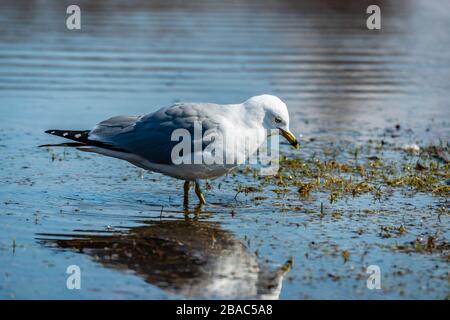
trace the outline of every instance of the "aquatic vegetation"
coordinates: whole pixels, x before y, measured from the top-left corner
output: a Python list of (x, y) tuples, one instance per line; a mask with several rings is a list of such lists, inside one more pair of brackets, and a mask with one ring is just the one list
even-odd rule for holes
[[(448, 200), (450, 193), (450, 180), (449, 165), (446, 158), (449, 148), (441, 146), (420, 147), (421, 153), (408, 152), (383, 143), (375, 143), (380, 149), (369, 147), (346, 150), (342, 148), (322, 148), (322, 154), (315, 152), (311, 155), (297, 155), (281, 156), (279, 173), (274, 176), (256, 177), (259, 182), (259, 188), (240, 186), (239, 190), (244, 193), (252, 192), (263, 193), (265, 197), (254, 196), (252, 201), (259, 200), (269, 206), (282, 207), (274, 212), (301, 212), (306, 215), (310, 215), (321, 220), (330, 218), (336, 221), (343, 219), (352, 219), (352, 215), (368, 220), (378, 216), (389, 216), (390, 224), (380, 223), (375, 234), (380, 240), (381, 247), (385, 241), (404, 240), (403, 244), (396, 243), (391, 249), (397, 252), (411, 253), (427, 253), (436, 255), (445, 260), (450, 259), (450, 247), (443, 234), (439, 237), (430, 234), (428, 227), (419, 223), (418, 216), (407, 224), (400, 216), (410, 211), (401, 204), (384, 210), (368, 208), (356, 203), (357, 197), (370, 197), (381, 205), (394, 195), (399, 199), (408, 199), (418, 195), (424, 195), (435, 198), (437, 203), (443, 203), (434, 210), (440, 223), (442, 217), (449, 215)], [(365, 221), (359, 222), (353, 232), (358, 236), (372, 232)], [(340, 253), (344, 263), (349, 262), (351, 249), (336, 249), (330, 251)], [(279, 195), (283, 195), (282, 199), (275, 199), (267, 194), (269, 190)], [(255, 178), (254, 172), (248, 171), (247, 177), (252, 174), (250, 181)], [(297, 227), (302, 226), (307, 227), (307, 223), (296, 223)], [(340, 281), (339, 276), (334, 276), (334, 281)], [(427, 235), (423, 237), (416, 237), (418, 233)], [(298, 200), (290, 205), (288, 200)], [(306, 201), (304, 206), (299, 204)], [(322, 254), (327, 254), (327, 249)]]
[(429, 235), (426, 239), (422, 238), (417, 238), (413, 241), (405, 244), (401, 244), (395, 245), (393, 249), (403, 252), (410, 253), (431, 253), (436, 252), (444, 255), (446, 260), (450, 260), (450, 244), (444, 240), (437, 240), (435, 236)]
[(344, 260), (344, 262), (347, 262), (349, 260), (350, 256), (350, 252), (347, 250), (343, 250), (341, 254)]
[[(279, 173), (272, 177), (259, 177), (262, 182), (259, 189), (252, 187), (239, 187), (237, 191), (245, 193), (262, 191), (265, 185), (280, 186), (272, 191), (276, 193), (287, 193), (291, 190), (296, 190), (298, 195), (303, 198), (308, 198), (314, 193), (328, 194), (329, 202), (333, 203), (341, 198), (350, 196), (354, 198), (364, 194), (371, 194), (376, 199), (380, 199), (384, 195), (389, 195), (389, 190), (393, 189), (402, 191), (431, 193), (436, 196), (446, 197), (450, 196), (450, 186), (448, 182), (450, 178), (448, 163), (442, 160), (448, 152), (448, 147), (426, 147), (420, 156), (420, 162), (416, 155), (408, 154), (404, 157), (398, 156), (399, 161), (384, 161), (382, 156), (368, 155), (364, 158), (364, 148), (358, 148), (347, 153), (351, 156), (340, 161), (336, 159), (324, 160), (319, 159), (326, 159), (326, 154), (340, 154), (340, 150), (331, 151), (329, 149), (321, 156), (314, 155), (308, 159), (301, 156), (281, 156)], [(440, 160), (436, 159), (437, 149), (441, 155)], [(254, 174), (253, 171), (246, 170), (241, 173)]]

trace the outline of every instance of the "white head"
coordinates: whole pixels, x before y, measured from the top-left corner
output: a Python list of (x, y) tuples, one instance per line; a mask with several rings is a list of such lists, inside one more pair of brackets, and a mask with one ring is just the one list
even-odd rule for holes
[(244, 102), (245, 107), (254, 114), (259, 114), (263, 126), (266, 130), (279, 129), (279, 131), (289, 142), (293, 146), (298, 149), (299, 148), (299, 144), (296, 138), (289, 130), (289, 113), (286, 104), (282, 100), (275, 96), (266, 94), (264, 95), (254, 96)]

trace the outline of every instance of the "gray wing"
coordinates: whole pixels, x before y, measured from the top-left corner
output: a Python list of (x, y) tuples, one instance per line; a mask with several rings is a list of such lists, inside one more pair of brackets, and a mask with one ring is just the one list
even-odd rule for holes
[(127, 130), (132, 130), (132, 129), (136, 122), (140, 117), (138, 116), (116, 116), (101, 122), (89, 133), (90, 138), (94, 140), (108, 139), (109, 138), (126, 131)]
[[(171, 154), (173, 147), (180, 141), (170, 141), (173, 131), (180, 128), (188, 130), (192, 137), (194, 137), (194, 123), (201, 120), (202, 126), (202, 135), (207, 130), (219, 127), (219, 123), (212, 121), (213, 117), (209, 107), (214, 106), (211, 104), (177, 104), (170, 107), (163, 108), (153, 113), (139, 117), (128, 117), (124, 116), (114, 117), (100, 123), (90, 132), (89, 137), (94, 140), (105, 142), (140, 156), (154, 163), (172, 165)], [(190, 149), (194, 151), (193, 146), (194, 140)], [(204, 147), (208, 144), (203, 144), (203, 149)]]

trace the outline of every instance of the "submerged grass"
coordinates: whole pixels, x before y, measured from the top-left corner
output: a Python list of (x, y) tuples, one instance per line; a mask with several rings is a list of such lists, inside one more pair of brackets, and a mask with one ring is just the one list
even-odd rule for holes
[[(355, 197), (365, 194), (371, 194), (377, 199), (387, 196), (394, 190), (398, 190), (411, 193), (429, 193), (439, 197), (448, 197), (450, 193), (450, 180), (449, 165), (447, 157), (449, 146), (441, 147), (432, 146), (423, 149), (422, 154), (407, 153), (397, 150), (396, 161), (384, 159), (382, 154), (374, 156), (369, 153), (372, 149), (368, 149), (368, 155), (363, 156), (364, 148), (357, 148), (357, 152), (353, 150), (347, 152), (348, 157), (340, 160), (336, 157), (342, 150), (335, 151), (327, 150), (320, 157), (315, 154), (309, 158), (304, 158), (300, 156), (291, 157), (281, 156), (280, 161), (280, 168), (277, 175), (270, 177), (260, 177), (261, 183), (259, 188), (240, 186), (236, 191), (245, 193), (262, 191), (265, 184), (279, 187), (272, 191), (276, 193), (286, 193), (295, 189), (301, 198), (308, 198), (314, 193), (327, 193), (331, 204), (343, 197)], [(255, 175), (252, 171), (247, 169), (242, 172)], [(331, 155), (335, 157), (326, 161), (326, 155)], [(438, 149), (440, 156), (435, 156)]]
[[(322, 153), (316, 152), (311, 155), (299, 155), (281, 156), (278, 173), (273, 176), (259, 176), (253, 171), (247, 168), (241, 172), (254, 178), (248, 181), (253, 184), (254, 179), (260, 182), (257, 187), (240, 185), (237, 191), (244, 193), (255, 192), (265, 194), (266, 203), (271, 203), (268, 191), (275, 192), (281, 201), (275, 206), (282, 206), (283, 211), (301, 211), (307, 214), (317, 214), (320, 220), (330, 218), (336, 221), (346, 218), (351, 219), (352, 214), (356, 219), (376, 215), (391, 218), (369, 221), (391, 221), (387, 224), (375, 222), (380, 228), (375, 232), (362, 222), (353, 232), (358, 236), (371, 232), (382, 240), (378, 244), (396, 252), (433, 254), (450, 261), (450, 248), (442, 229), (447, 223), (440, 218), (449, 216), (448, 200), (450, 193), (450, 179), (448, 155), (450, 150), (449, 145), (418, 147), (420, 151), (412, 151), (381, 143), (374, 142), (376, 147), (371, 146), (345, 149), (340, 147), (322, 149)], [(437, 199), (428, 203), (437, 214), (438, 224), (426, 226), (421, 219), (405, 221), (403, 214), (411, 209), (408, 199), (420, 194)], [(378, 206), (367, 208), (368, 202), (355, 202), (353, 206), (349, 201), (361, 196), (372, 196), (379, 204), (390, 203), (390, 197), (400, 197), (402, 202), (382, 209)], [(350, 259), (350, 250), (342, 250), (341, 254), (345, 263)], [(342, 203), (333, 208), (333, 203), (344, 200), (346, 209), (342, 209)], [(300, 198), (302, 204), (289, 202), (295, 197)], [(401, 236), (406, 242), (396, 243)], [(251, 201), (256, 201), (259, 197), (254, 195)], [(414, 211), (419, 214), (423, 217), (423, 213)], [(396, 241), (394, 245), (389, 241)]]

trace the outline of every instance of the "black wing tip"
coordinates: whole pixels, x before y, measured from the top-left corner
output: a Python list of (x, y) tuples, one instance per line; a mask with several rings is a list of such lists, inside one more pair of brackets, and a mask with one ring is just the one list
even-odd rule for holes
[(72, 140), (84, 142), (87, 140), (90, 132), (90, 130), (66, 130), (53, 129), (49, 130), (46, 130), (45, 133), (61, 137)]
[(77, 142), (67, 142), (69, 143), (53, 144), (47, 144), (39, 145), (38, 148), (47, 147), (81, 147), (86, 146), (86, 144)]
[(38, 147), (74, 147), (91, 146), (121, 152), (126, 153), (130, 153), (130, 152), (121, 148), (102, 141), (90, 140), (89, 135), (90, 131), (88, 130), (81, 131), (69, 130), (64, 130), (53, 129), (49, 130), (46, 130), (45, 133), (76, 141), (77, 142), (68, 142), (60, 144), (45, 144)]
[(90, 132), (90, 130), (67, 130), (53, 129), (49, 129), (51, 130), (46, 130), (45, 133), (52, 134), (59, 134), (63, 133), (74, 134), (86, 134)]

